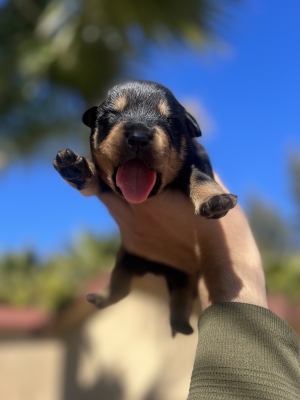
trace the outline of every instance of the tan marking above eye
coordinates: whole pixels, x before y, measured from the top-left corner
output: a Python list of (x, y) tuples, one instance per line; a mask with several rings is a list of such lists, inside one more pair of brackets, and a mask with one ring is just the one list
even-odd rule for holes
[(114, 102), (114, 109), (119, 112), (123, 111), (127, 103), (127, 99), (125, 95), (120, 95)]
[(165, 101), (167, 100), (160, 100), (160, 101), (158, 105), (158, 109), (161, 115), (166, 116), (164, 117), (168, 117), (169, 116), (171, 111), (170, 112), (170, 108), (167, 102)]

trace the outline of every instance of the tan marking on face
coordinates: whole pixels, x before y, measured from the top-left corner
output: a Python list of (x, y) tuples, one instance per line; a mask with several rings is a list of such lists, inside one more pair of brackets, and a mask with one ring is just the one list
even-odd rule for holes
[(158, 168), (158, 170), (162, 175), (162, 187), (170, 183), (175, 179), (183, 164), (185, 153), (185, 148), (184, 143), (182, 147), (179, 154), (170, 144), (169, 139), (165, 131), (160, 127), (156, 127), (156, 132), (154, 136), (153, 144)]
[(93, 142), (93, 149), (96, 149), (98, 141), (97, 139), (98, 135), (98, 128), (95, 128), (92, 140)]
[(171, 111), (170, 112), (170, 108), (166, 100), (160, 100), (159, 104), (158, 105), (158, 109), (161, 115), (167, 117), (169, 116)]
[[(177, 177), (178, 173), (182, 167), (186, 152), (186, 141), (184, 137), (182, 139), (182, 143), (179, 153), (170, 145), (169, 138), (167, 134), (162, 127), (155, 127), (155, 133), (151, 145), (152, 147), (151, 152), (153, 156), (153, 169), (161, 174), (162, 180), (162, 185), (161, 189), (171, 182)], [(92, 151), (95, 162), (104, 173), (108, 180), (111, 187), (113, 187), (112, 178), (115, 168), (122, 164), (124, 156), (125, 137), (124, 132), (124, 122), (116, 125), (112, 128), (104, 141), (98, 147), (95, 147)]]
[(181, 140), (180, 153), (180, 160), (183, 162), (187, 154), (187, 140), (185, 136), (182, 136)]
[(127, 103), (127, 99), (125, 95), (120, 95), (114, 102), (114, 109), (119, 112), (123, 111)]
[(102, 142), (98, 148), (96, 146), (93, 150), (93, 156), (95, 161), (98, 166), (106, 175), (108, 180), (111, 181), (112, 176), (116, 167), (120, 164), (120, 159), (121, 161), (123, 156), (124, 140), (124, 125), (125, 124), (121, 123), (116, 125), (112, 128), (108, 134), (107, 138)]

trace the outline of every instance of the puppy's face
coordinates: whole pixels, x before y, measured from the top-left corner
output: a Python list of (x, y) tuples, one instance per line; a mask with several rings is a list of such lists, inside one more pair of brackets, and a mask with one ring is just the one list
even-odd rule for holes
[(92, 129), (90, 142), (92, 155), (96, 166), (106, 174), (111, 188), (131, 203), (141, 203), (151, 196), (157, 193), (174, 180), (183, 166), (186, 158), (188, 140), (201, 135), (200, 129), (195, 120), (178, 102), (170, 91), (161, 85), (153, 82), (144, 81), (124, 84), (114, 87), (108, 94), (107, 98), (98, 106), (93, 107), (86, 112), (83, 117), (83, 122)]

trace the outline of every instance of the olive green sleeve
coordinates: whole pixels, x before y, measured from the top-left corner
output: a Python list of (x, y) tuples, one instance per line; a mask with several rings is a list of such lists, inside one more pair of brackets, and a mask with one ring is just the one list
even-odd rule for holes
[(255, 399), (284, 400), (300, 399), (300, 373), (298, 340), (296, 335), (289, 325), (273, 313), (265, 308), (243, 303), (222, 303), (211, 306), (204, 311), (199, 320), (199, 338), (188, 400), (220, 400), (251, 400)]

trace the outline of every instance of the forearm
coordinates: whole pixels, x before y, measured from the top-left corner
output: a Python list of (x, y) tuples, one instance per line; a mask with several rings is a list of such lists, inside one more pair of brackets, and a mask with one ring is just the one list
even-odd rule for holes
[(202, 225), (198, 235), (201, 249), (201, 276), (199, 284), (199, 292), (203, 310), (212, 304), (216, 304), (224, 302), (240, 302), (252, 304), (268, 308), (266, 296), (265, 281), (260, 255), (256, 245), (251, 231), (246, 218), (241, 208), (237, 206), (228, 215), (218, 221), (208, 220), (201, 221)]

